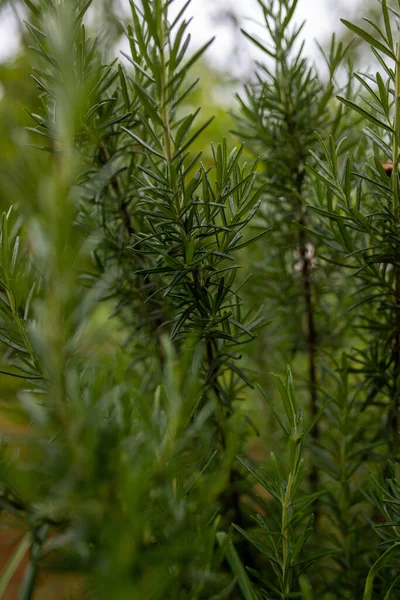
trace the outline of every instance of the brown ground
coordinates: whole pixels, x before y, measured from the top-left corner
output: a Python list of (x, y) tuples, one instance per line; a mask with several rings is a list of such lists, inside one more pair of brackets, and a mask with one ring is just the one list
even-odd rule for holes
[[(39, 575), (34, 600), (70, 600), (77, 597), (78, 581), (75, 575), (61, 575), (43, 570)], [(0, 511), (0, 582), (3, 574), (26, 532), (21, 526), (21, 522)], [(29, 560), (29, 550), (28, 550), (9, 582), (4, 593), (0, 600), (18, 600), (21, 587)], [(26, 431), (26, 425), (9, 415), (3, 409), (0, 413), (0, 437), (12, 439), (21, 439)]]

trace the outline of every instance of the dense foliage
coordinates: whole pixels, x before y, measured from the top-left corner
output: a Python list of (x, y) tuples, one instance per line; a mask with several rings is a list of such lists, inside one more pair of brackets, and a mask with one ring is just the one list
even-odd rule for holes
[[(246, 29), (242, 35), (261, 52), (253, 75), (238, 94), (231, 122), (220, 112), (216, 128), (199, 89), (198, 72), (211, 41), (194, 52), (190, 49), (189, 2), (181, 6), (173, 0), (129, 0), (129, 15), (118, 18), (117, 4), (87, 0), (26, 0), (13, 6), (26, 13), (21, 53), (13, 68), (33, 76), (25, 94), (25, 115), (18, 124), (1, 120), (9, 145), (0, 170), (3, 213), (0, 231), (0, 341), (2, 345), (0, 415), (0, 514), (4, 532), (13, 532), (13, 554), (0, 565), (0, 598), (47, 598), (46, 582), (57, 573), (59, 598), (238, 599), (393, 599), (399, 596), (400, 292), (400, 38), (400, 2), (380, 1), (374, 19), (366, 18), (363, 26), (344, 21), (349, 31), (371, 49), (376, 73), (354, 73), (352, 44), (336, 38), (323, 51), (327, 71), (319, 73), (303, 52), (302, 28), (294, 22), (297, 0), (257, 0), (263, 24), (263, 38)], [(5, 96), (0, 105), (6, 115), (14, 84), (13, 69), (5, 70)], [(122, 34), (127, 50), (114, 59), (111, 43)], [(233, 131), (219, 132), (228, 121)]]

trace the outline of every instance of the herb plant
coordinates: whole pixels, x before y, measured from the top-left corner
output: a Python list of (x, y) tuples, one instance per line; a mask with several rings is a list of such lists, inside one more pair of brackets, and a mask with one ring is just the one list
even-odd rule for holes
[[(194, 51), (190, 45), (190, 1), (181, 5), (175, 0), (131, 0), (119, 15), (119, 4), (86, 0), (26, 0), (12, 4), (17, 15), (25, 15), (21, 53), (32, 74), (26, 109), (29, 127), (13, 132), (10, 158), (0, 167), (3, 213), (0, 229), (0, 380), (10, 399), (0, 399), (0, 506), (2, 527), (14, 536), (9, 559), (0, 565), (0, 600), (16, 586), (20, 600), (51, 597), (49, 582), (56, 573), (58, 596), (68, 598), (228, 599), (395, 599), (399, 592), (399, 513), (400, 267), (399, 244), (400, 78), (399, 3), (382, 0), (363, 26), (344, 21), (349, 31), (371, 46), (376, 74), (354, 72), (354, 45), (334, 36), (327, 50), (320, 46), (326, 69), (320, 72), (305, 54), (301, 25), (296, 24), (297, 0), (256, 0), (262, 19), (261, 36), (246, 29), (243, 40), (261, 51), (253, 73), (236, 99), (234, 132), (222, 132), (196, 105), (196, 91), (206, 84), (196, 77), (212, 40)], [(116, 57), (113, 48), (122, 35), (124, 51)], [(205, 148), (205, 130), (215, 141)]]

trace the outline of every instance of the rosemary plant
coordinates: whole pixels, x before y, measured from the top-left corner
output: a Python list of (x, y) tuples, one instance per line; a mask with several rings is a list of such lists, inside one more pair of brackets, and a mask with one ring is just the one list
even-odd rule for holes
[(202, 164), (200, 155), (189, 151), (207, 123), (194, 127), (197, 111), (188, 115), (185, 100), (195, 84), (188, 80), (189, 70), (209, 45), (188, 57), (187, 23), (182, 10), (174, 20), (169, 19), (170, 2), (144, 0), (140, 6), (131, 1), (131, 24), (125, 27), (130, 47), (127, 64), (104, 64), (97, 39), (89, 36), (83, 22), (92, 2), (27, 2), (33, 20), (27, 27), (33, 54), (39, 58), (33, 76), (41, 94), (42, 110), (34, 114), (33, 134), (46, 138), (47, 146), (22, 153), (17, 173), (5, 179), (16, 208), (4, 216), (1, 237), (1, 294), (2, 340), (8, 347), (6, 372), (27, 382), (22, 405), (34, 428), (23, 444), (25, 450), (17, 460), (18, 441), (11, 441), (3, 450), (1, 476), (2, 509), (20, 519), (20, 529), (28, 531), (30, 560), (21, 588), (21, 598), (32, 598), (38, 588), (38, 571), (55, 567), (85, 574), (78, 581), (82, 594), (105, 598), (143, 597), (206, 598), (237, 585), (221, 568), (222, 552), (216, 550), (216, 533), (222, 512), (224, 517), (237, 496), (227, 494), (232, 476), (232, 463), (247, 429), (234, 404), (251, 381), (238, 364), (238, 347), (254, 337), (252, 330), (262, 323), (256, 314), (241, 316), (241, 302), (234, 284), (237, 265), (233, 254), (253, 241), (242, 233), (259, 207), (262, 190), (254, 185), (257, 165), (241, 166), (241, 147), (229, 152), (224, 141), (213, 149), (214, 162), (210, 169)]
[[(304, 41), (300, 41), (302, 27), (293, 23), (298, 0), (257, 0), (263, 16), (263, 38), (244, 31), (244, 35), (263, 53), (263, 62), (258, 61), (254, 81), (245, 86), (244, 94), (239, 97), (241, 111), (237, 118), (239, 128), (238, 135), (247, 142), (252, 152), (261, 157), (260, 180), (268, 182), (259, 216), (266, 226), (272, 226), (272, 243), (258, 263), (258, 276), (255, 280), (256, 289), (268, 298), (267, 308), (273, 316), (272, 328), (265, 332), (274, 340), (273, 354), (278, 348), (280, 363), (282, 354), (291, 364), (300, 354), (300, 377), (305, 383), (311, 419), (315, 419), (320, 406), (319, 389), (323, 384), (320, 363), (321, 352), (340, 346), (343, 329), (343, 294), (333, 268), (326, 264), (322, 267), (320, 255), (324, 254), (325, 248), (323, 240), (312, 235), (315, 219), (305, 203), (310, 193), (310, 179), (305, 167), (311, 152), (319, 146), (314, 131), (342, 132), (348, 125), (341, 108), (333, 100), (338, 88), (337, 78), (349, 48), (333, 38), (329, 53), (325, 55), (328, 71), (328, 80), (324, 81), (305, 57)], [(316, 468), (311, 468), (310, 479), (314, 492), (318, 489), (318, 474)], [(319, 424), (313, 430), (314, 443), (319, 440)], [(351, 90), (346, 83), (344, 93), (349, 94)], [(333, 317), (340, 313), (340, 325)]]
[[(356, 75), (368, 96), (361, 95), (362, 105), (345, 98), (339, 98), (346, 105), (364, 117), (366, 127), (364, 131), (369, 144), (364, 150), (363, 164), (353, 164), (351, 153), (342, 154), (340, 141), (337, 147), (332, 137), (328, 144), (320, 139), (326, 160), (315, 157), (317, 168), (310, 167), (310, 172), (329, 189), (326, 207), (315, 205), (315, 211), (332, 223), (330, 236), (342, 251), (342, 262), (357, 281), (357, 298), (352, 310), (357, 310), (357, 323), (356, 330), (359, 336), (358, 352), (354, 357), (354, 370), (363, 375), (367, 392), (364, 407), (373, 405), (385, 407), (380, 413), (391, 457), (397, 456), (399, 428), (398, 401), (399, 355), (398, 344), (398, 276), (397, 272), (398, 254), (398, 135), (400, 107), (398, 102), (400, 63), (396, 52), (397, 46), (393, 36), (390, 14), (387, 3), (383, 1), (382, 9), (386, 31), (380, 31), (380, 39), (375, 39), (358, 26), (346, 22), (349, 28), (370, 43), (374, 55), (384, 70), (383, 75), (379, 71), (375, 74)], [(394, 164), (385, 170), (385, 163), (391, 160)], [(399, 13), (391, 9), (397, 19)]]
[(252, 572), (261, 583), (259, 587), (262, 597), (287, 599), (300, 592), (300, 577), (319, 556), (305, 557), (304, 548), (313, 529), (314, 518), (313, 503), (323, 491), (311, 494), (302, 492), (301, 488), (306, 471), (304, 461), (304, 440), (315, 423), (305, 426), (303, 412), (297, 402), (291, 372), (288, 367), (285, 385), (278, 377), (278, 384), (285, 415), (283, 419), (270, 399), (264, 394), (284, 435), (286, 448), (284, 464), (271, 452), (271, 463), (266, 474), (260, 473), (245, 461), (241, 460), (243, 465), (259, 483), (261, 491), (257, 499), (259, 510), (255, 520), (256, 524), (251, 530), (245, 531), (234, 524), (235, 528), (252, 544), (259, 550), (264, 559), (268, 564), (268, 569), (263, 565), (262, 573)]
[[(337, 266), (346, 270), (356, 282), (355, 301), (351, 308), (354, 321), (354, 347), (349, 359), (349, 370), (357, 375), (360, 388), (358, 422), (364, 421), (363, 411), (374, 419), (374, 424), (369, 420), (368, 444), (364, 448), (364, 459), (376, 459), (384, 475), (389, 475), (389, 459), (398, 460), (399, 444), (399, 310), (398, 232), (399, 228), (399, 178), (400, 70), (399, 42), (395, 39), (395, 27), (398, 31), (400, 11), (383, 0), (380, 7), (382, 26), (366, 18), (367, 25), (372, 28), (373, 34), (358, 25), (343, 21), (348, 28), (369, 44), (379, 69), (375, 74), (363, 73), (355, 75), (363, 90), (356, 103), (354, 99), (338, 97), (344, 105), (362, 117), (364, 138), (360, 142), (361, 153), (346, 153), (343, 149), (343, 137), (336, 143), (333, 136), (327, 141), (320, 139), (324, 160), (314, 155), (315, 165), (308, 170), (314, 179), (317, 201), (312, 205), (325, 225), (325, 234), (342, 254)], [(378, 559), (371, 569), (365, 585), (364, 598), (381, 597), (395, 597), (398, 584), (394, 577), (388, 581), (379, 573), (380, 581), (373, 592), (373, 582), (379, 570), (391, 561), (398, 549), (395, 543), (391, 550)], [(382, 511), (382, 504), (369, 501), (369, 508), (364, 509), (370, 521), (382, 519), (382, 512), (371, 513), (375, 504), (378, 511)], [(383, 502), (388, 493), (382, 485), (376, 492)], [(371, 455), (371, 447), (376, 450)]]
[[(399, 591), (399, 513), (400, 275), (399, 235), (400, 62), (400, 3), (386, 0), (377, 3), (381, 18), (362, 27), (345, 21), (348, 29), (370, 45), (379, 71), (353, 75), (352, 46), (334, 37), (324, 56), (326, 75), (307, 60), (295, 18), (298, 0), (258, 0), (266, 39), (244, 34), (264, 54), (239, 100), (236, 132), (246, 143), (232, 148), (222, 136), (203, 154), (205, 131), (213, 131), (212, 119), (195, 107), (196, 71), (213, 40), (191, 53), (189, 5), (169, 0), (130, 0), (119, 16), (119, 3), (84, 0), (22, 0), (13, 7), (27, 16), (22, 53), (31, 70), (37, 99), (27, 101), (28, 130), (13, 134), (11, 158), (1, 167), (1, 202), (8, 202), (0, 226), (0, 382), (8, 382), (18, 423), (0, 441), (0, 507), (2, 524), (17, 537), (11, 561), (0, 565), (0, 600), (18, 580), (19, 599), (45, 598), (49, 572), (58, 572), (65, 597), (123, 600), (130, 598), (212, 600), (397, 598)], [(289, 366), (284, 384), (278, 377), (279, 404), (267, 374), (293, 362), (298, 399)], [(254, 441), (250, 414), (258, 414), (263, 440)], [(126, 50), (114, 59), (112, 42), (122, 35)], [(99, 32), (105, 13), (110, 17), (109, 29)], [(265, 317), (271, 321), (255, 341)], [(4, 403), (0, 398), (0, 429)]]

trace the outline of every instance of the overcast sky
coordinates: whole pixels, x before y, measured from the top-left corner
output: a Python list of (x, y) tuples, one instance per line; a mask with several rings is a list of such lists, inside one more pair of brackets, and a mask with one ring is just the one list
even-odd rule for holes
[[(240, 23), (247, 31), (265, 36), (265, 32), (258, 27), (256, 21), (261, 21), (261, 12), (256, 0), (193, 0), (188, 10), (194, 15), (192, 31), (193, 42), (197, 45), (208, 40), (212, 36), (217, 36), (208, 54), (209, 58), (218, 66), (225, 68), (233, 65), (225, 64), (232, 59), (232, 51), (237, 40), (241, 40), (242, 53), (253, 52), (252, 45), (236, 32), (235, 25), (222, 17), (230, 9), (239, 17)], [(299, 0), (294, 19), (299, 23), (305, 21), (303, 32), (303, 37), (306, 41), (307, 52), (311, 54), (315, 52), (315, 38), (322, 42), (335, 31), (340, 32), (343, 26), (340, 22), (340, 17), (352, 18), (356, 16), (358, 7), (362, 6), (363, 0)], [(248, 65), (247, 56), (242, 56), (239, 51), (236, 56), (236, 60)], [(176, 5), (183, 5), (186, 0), (176, 0)]]
[[(260, 14), (255, 0), (193, 0), (188, 10), (194, 17), (191, 29), (194, 45), (198, 45), (215, 35), (216, 39), (208, 54), (208, 58), (217, 66), (224, 69), (230, 66), (228, 61), (232, 61), (232, 53), (236, 46), (235, 60), (238, 64), (232, 65), (240, 70), (241, 65), (245, 65), (248, 57), (242, 54), (251, 52), (249, 43), (236, 45), (239, 37), (232, 21), (221, 18), (228, 9), (232, 9), (248, 31), (257, 32), (257, 25), (251, 21), (257, 19)], [(363, 0), (300, 0), (295, 17), (298, 22), (305, 20), (304, 38), (307, 42), (307, 50), (311, 55), (315, 46), (313, 39), (322, 41), (334, 31), (339, 31), (341, 27), (339, 16), (353, 17), (357, 7), (362, 5)], [(15, 52), (18, 46), (18, 30), (11, 9), (4, 10), (0, 22), (0, 61), (4, 61)], [(183, 6), (184, 0), (176, 0), (175, 6)]]

